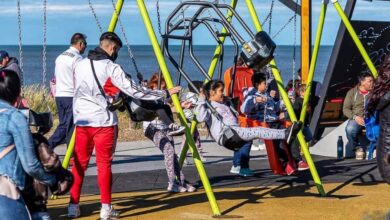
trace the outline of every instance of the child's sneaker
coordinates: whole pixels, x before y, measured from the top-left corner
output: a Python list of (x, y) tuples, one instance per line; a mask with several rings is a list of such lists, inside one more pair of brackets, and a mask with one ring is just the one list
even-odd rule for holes
[(239, 174), (241, 169), (241, 167), (239, 166), (232, 166), (231, 171), (230, 169), (230, 173), (235, 174)]
[(302, 123), (298, 121), (299, 122), (295, 122), (289, 127), (285, 130), (286, 138), (285, 137), (287, 144), (290, 144), (292, 141), (296, 136), (300, 130), (302, 126)]
[(108, 209), (102, 207), (100, 211), (100, 220), (104, 220), (117, 219), (119, 218), (119, 212), (115, 210), (111, 207), (112, 208)]
[(207, 162), (206, 158), (204, 157), (202, 153), (199, 153), (200, 158), (202, 162)]
[(183, 193), (181, 192), (186, 192), (187, 190), (186, 188), (176, 183), (168, 183), (167, 191), (170, 192), (178, 192)]
[(355, 156), (356, 160), (364, 160), (366, 156), (365, 153), (364, 149), (362, 148), (358, 148), (355, 152)]
[(185, 183), (185, 187), (187, 192), (195, 192), (197, 189), (193, 186), (191, 184)]
[(171, 123), (168, 127), (170, 131), (166, 134), (168, 135), (171, 136), (176, 136), (183, 135), (185, 131), (185, 127), (178, 125), (174, 123)]
[(298, 171), (302, 171), (310, 169), (309, 168), (309, 167), (307, 163), (304, 161), (302, 160), (298, 162)]
[(80, 216), (80, 211), (79, 204), (74, 204), (70, 203), (68, 206), (68, 212), (67, 216), (70, 218), (76, 218)]
[(239, 174), (240, 176), (249, 177), (253, 176), (254, 174), (252, 170), (248, 168), (242, 168), (241, 170), (240, 168)]

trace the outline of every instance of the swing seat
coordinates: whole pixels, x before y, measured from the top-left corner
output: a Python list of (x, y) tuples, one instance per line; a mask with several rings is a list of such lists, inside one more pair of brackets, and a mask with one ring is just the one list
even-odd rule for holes
[(142, 102), (146, 102), (146, 101), (138, 99), (130, 98), (132, 97), (127, 96), (124, 103), (131, 120), (135, 122), (152, 121), (157, 117), (157, 116), (156, 112), (142, 107)]
[(221, 138), (221, 144), (226, 148), (233, 151), (237, 151), (238, 150), (248, 142), (248, 141), (243, 140), (237, 133), (235, 130), (230, 128), (231, 127), (226, 126), (223, 130), (223, 135)]
[[(285, 167), (282, 163), (281, 159), (279, 155), (273, 140), (263, 140), (265, 144), (267, 152), (270, 167), (273, 173), (279, 175), (287, 175), (286, 170), (285, 172)], [(260, 122), (256, 120), (248, 119), (247, 117), (239, 115), (241, 116), (237, 117), (239, 118), (239, 125), (242, 127), (256, 127), (260, 126), (263, 127), (268, 128), (268, 124), (264, 122)], [(290, 150), (286, 147), (288, 145), (284, 145), (284, 149), (286, 153), (288, 161), (286, 162), (292, 167), (296, 167), (296, 163), (292, 157)]]

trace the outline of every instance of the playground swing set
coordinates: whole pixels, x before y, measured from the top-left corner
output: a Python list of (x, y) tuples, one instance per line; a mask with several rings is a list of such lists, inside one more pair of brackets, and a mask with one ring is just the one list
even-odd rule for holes
[[(183, 62), (186, 43), (189, 47), (190, 57), (205, 78), (205, 82), (212, 80), (218, 64), (218, 77), (222, 79), (222, 69), (225, 39), (229, 38), (233, 42), (234, 52), (233, 68), (227, 79), (227, 95), (234, 97), (239, 95), (234, 88), (244, 85), (238, 83), (244, 79), (245, 86), (250, 87), (250, 77), (253, 72), (241, 72), (240, 67), (235, 66), (241, 46), (241, 55), (248, 66), (268, 64), (276, 81), (281, 98), (285, 104), (292, 122), (297, 121), (292, 105), (284, 88), (280, 73), (273, 58), (274, 44), (268, 35), (263, 30), (252, 0), (245, 0), (246, 5), (257, 33), (253, 33), (235, 10), (238, 0), (231, 0), (230, 4), (219, 4), (217, 0), (213, 2), (203, 1), (181, 1), (168, 17), (165, 26), (165, 33), (161, 32), (160, 18), (158, 13), (159, 28), (162, 39), (161, 46), (159, 43), (146, 7), (144, 0), (137, 0), (138, 9), (141, 15), (157, 60), (160, 67), (160, 72), (166, 83), (168, 89), (173, 88), (174, 84), (164, 57), (164, 53), (178, 72), (177, 83), (183, 77), (193, 89), (198, 91), (192, 81), (183, 69)], [(181, 166), (189, 148), (192, 152), (195, 164), (210, 204), (213, 216), (220, 216), (221, 212), (219, 208), (211, 186), (193, 139), (193, 133), (197, 125), (195, 119), (188, 128), (185, 116), (181, 107), (178, 95), (173, 94), (172, 101), (182, 125), (186, 127), (186, 143), (179, 160)], [(197, 59), (193, 52), (193, 30), (202, 25), (210, 32), (217, 44), (214, 54), (207, 72)], [(326, 12), (330, 0), (322, 0), (320, 16), (317, 29), (313, 52), (306, 81), (306, 90), (301, 115), (299, 119), (301, 122), (305, 121), (306, 113), (319, 50)], [(365, 49), (360, 41), (349, 20), (345, 15), (340, 4), (337, 0), (331, 1), (362, 56), (373, 76), (377, 78), (377, 72)], [(125, 40), (129, 55), (139, 80), (143, 81), (143, 76), (139, 71), (125, 33), (124, 28), (119, 17), (125, 0), (118, 0), (115, 5), (112, 0), (114, 11), (107, 31), (114, 32), (118, 20), (121, 27), (122, 34)], [(296, 135), (320, 196), (326, 196), (326, 194), (314, 163), (309, 152), (307, 144), (301, 131)], [(268, 143), (267, 148), (270, 159), (271, 168), (275, 173), (284, 175), (279, 169), (280, 162), (272, 144)], [(172, 57), (169, 51), (169, 40), (181, 40), (182, 44), (179, 63)], [(75, 132), (73, 132), (63, 163), (63, 168), (68, 168), (70, 159), (73, 153), (75, 142)], [(231, 23), (233, 18), (237, 20), (247, 33), (249, 40), (244, 39)], [(21, 26), (20, 0), (18, 0), (19, 48), (20, 61), (22, 61)], [(44, 34), (43, 54), (43, 84), (46, 80), (46, 38)], [(196, 13), (189, 17), (184, 16), (184, 11), (190, 7), (197, 7)], [(90, 0), (89, 6), (102, 33), (102, 29)], [(46, 32), (46, 0), (43, 0), (44, 6), (44, 33)], [(310, 0), (301, 0), (302, 15), (305, 16), (302, 10), (311, 10), (304, 6)], [(203, 12), (210, 10), (217, 16), (202, 16)], [(271, 10), (266, 20), (272, 18), (273, 0), (271, 4)], [(183, 35), (173, 34), (178, 30), (182, 30)], [(311, 28), (302, 22), (302, 29)], [(216, 30), (217, 24), (223, 27), (221, 31)], [(298, 13), (297, 0), (294, 13)], [(228, 11), (225, 16), (222, 11)], [(260, 123), (254, 125), (266, 126)], [(286, 25), (292, 20), (290, 18)], [(177, 20), (175, 24), (171, 23)]]

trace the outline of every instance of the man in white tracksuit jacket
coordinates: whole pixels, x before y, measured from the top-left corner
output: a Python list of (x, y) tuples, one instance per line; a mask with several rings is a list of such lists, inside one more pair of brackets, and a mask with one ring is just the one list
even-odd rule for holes
[[(111, 195), (112, 179), (111, 166), (115, 147), (118, 121), (116, 113), (108, 110), (106, 97), (113, 97), (121, 91), (127, 95), (138, 99), (147, 100), (165, 100), (168, 95), (180, 92), (180, 87), (175, 87), (167, 91), (146, 89), (136, 84), (130, 77), (126, 75), (122, 68), (114, 62), (122, 45), (120, 38), (114, 32), (105, 32), (100, 38), (100, 46), (93, 50), (89, 51), (88, 57), (79, 62), (75, 71), (75, 90), (73, 102), (74, 121), (76, 128), (76, 143), (74, 153), (74, 164), (72, 171), (74, 178), (74, 183), (70, 192), (70, 203), (68, 209), (68, 217), (78, 217), (80, 214), (79, 205), (80, 193), (85, 171), (87, 169), (89, 160), (95, 146), (97, 168), (98, 172), (98, 183), (100, 191), (102, 207), (100, 213), (100, 219), (106, 219), (119, 216), (117, 212), (111, 207)], [(92, 69), (91, 60), (93, 64), (98, 81), (104, 91), (105, 95), (102, 94), (95, 79)]]
[(71, 39), (71, 44), (70, 48), (65, 51), (60, 55), (57, 58), (55, 62), (55, 74), (56, 80), (55, 91), (55, 98), (59, 120), (59, 124), (55, 131), (48, 141), (49, 141), (49, 147), (53, 149), (58, 145), (65, 143), (68, 145), (73, 132), (74, 127), (73, 120), (73, 107), (74, 85), (74, 73), (76, 65), (83, 58), (82, 55), (84, 52), (87, 44), (86, 40), (86, 36), (80, 33), (74, 33)]

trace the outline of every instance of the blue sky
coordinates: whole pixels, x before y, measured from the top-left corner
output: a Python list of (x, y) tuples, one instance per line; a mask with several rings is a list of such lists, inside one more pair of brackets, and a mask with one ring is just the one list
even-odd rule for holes
[[(100, 33), (90, 10), (87, 0), (48, 0), (48, 5), (47, 36), (48, 44), (53, 44), (58, 45), (67, 44), (71, 35), (75, 32), (82, 32), (88, 35), (88, 44), (97, 44)], [(29, 45), (33, 44), (38, 45), (42, 43), (42, 1), (34, 0), (21, 0), (22, 10), (22, 25), (23, 45)], [(130, 43), (141, 45), (150, 43), (138, 11), (137, 6), (135, 1), (126, 1), (121, 16)], [(16, 0), (0, 0), (0, 20), (2, 24), (2, 31), (0, 45), (16, 45), (18, 38), (16, 8)], [(378, 1), (370, 2), (359, 0), (358, 1), (353, 19), (360, 20), (373, 20), (390, 21), (390, 1)], [(329, 4), (322, 43), (328, 45), (332, 45), (339, 26), (340, 20), (333, 6)], [(92, 0), (95, 10), (104, 29), (107, 28), (113, 9), (111, 0)], [(293, 14), (290, 10), (276, 0), (274, 10), (272, 28), (273, 33), (280, 29)], [(290, 25), (274, 39), (277, 44), (290, 45), (293, 43), (293, 26)], [(271, 0), (253, 0), (261, 21), (263, 21), (269, 11)], [(160, 0), (162, 21), (177, 4), (178, 0)], [(243, 0), (238, 3), (237, 11), (253, 30), (253, 26)], [(195, 37), (196, 44), (206, 45), (214, 43), (207, 34), (200, 34), (204, 31), (200, 30)], [(155, 28), (157, 23), (155, 2), (156, 0), (145, 1)], [(321, 0), (313, 0), (313, 23), (315, 29), (318, 19)], [(340, 0), (340, 2), (344, 7), (346, 0)], [(297, 33), (298, 41), (299, 44), (299, 33)], [(264, 29), (268, 30), (267, 24)]]

